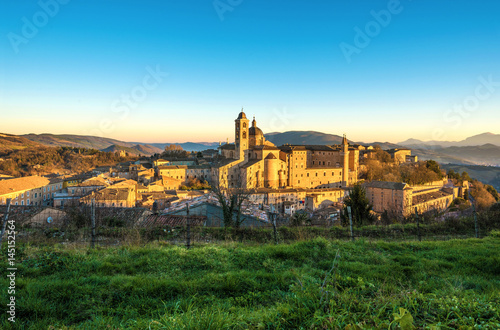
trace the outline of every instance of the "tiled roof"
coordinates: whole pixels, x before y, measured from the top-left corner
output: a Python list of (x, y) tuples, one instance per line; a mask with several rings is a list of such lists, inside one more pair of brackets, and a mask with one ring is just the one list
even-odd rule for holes
[(112, 186), (115, 187), (125, 187), (135, 185), (137, 185), (137, 181), (133, 180), (127, 180), (116, 183)]
[(408, 187), (410, 187), (405, 183), (396, 182), (378, 181), (373, 181), (364, 184), (365, 187), (374, 188), (386, 189), (397, 190), (402, 190)]
[(0, 195), (3, 195), (13, 193), (20, 191), (29, 190), (39, 188), (50, 184), (50, 180), (44, 177), (34, 176), (27, 176), (29, 177), (14, 178), (16, 179), (0, 180)]
[(128, 188), (106, 188), (101, 190), (94, 193), (94, 195), (88, 195), (82, 198), (81, 200), (88, 201), (92, 199), (93, 198), (97, 201), (124, 201), (128, 200), (129, 197), (131, 192)]
[(413, 196), (412, 205), (416, 205), (438, 199), (444, 197), (449, 196), (454, 194), (452, 193), (448, 193), (441, 191), (434, 191), (436, 192), (432, 192), (415, 196)]

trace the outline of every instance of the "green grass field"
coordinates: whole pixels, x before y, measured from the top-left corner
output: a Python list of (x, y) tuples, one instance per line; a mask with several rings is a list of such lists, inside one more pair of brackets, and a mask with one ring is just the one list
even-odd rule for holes
[[(454, 240), (439, 242), (330, 241), (320, 238), (287, 245), (251, 245), (235, 244), (195, 246), (191, 249), (159, 244), (140, 247), (100, 248), (90, 252), (85, 248), (17, 246), (16, 323), (9, 322), (4, 311), (1, 316), (0, 328), (5, 329), (210, 329), (370, 329), (404, 328), (450, 329), (463, 328), (500, 329), (500, 234), (494, 231), (491, 236), (481, 239)], [(2, 307), (8, 303), (6, 271), (4, 266), (0, 282), (1, 291), (0, 300)], [(0, 262), (6, 265), (6, 250), (4, 246)], [(341, 258), (335, 258), (337, 250)]]

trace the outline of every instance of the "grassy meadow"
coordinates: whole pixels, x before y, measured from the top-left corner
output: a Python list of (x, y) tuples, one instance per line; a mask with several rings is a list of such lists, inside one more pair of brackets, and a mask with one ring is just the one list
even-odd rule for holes
[[(22, 245), (17, 247), (16, 323), (8, 322), (5, 311), (0, 319), (0, 328), (5, 329), (386, 329), (391, 328), (414, 329), (500, 329), (500, 232), (494, 232), (486, 238), (427, 242), (341, 241), (318, 238), (290, 244), (245, 244), (237, 243), (197, 246), (190, 249), (159, 243), (140, 246), (89, 249), (61, 245), (41, 247)], [(0, 287), (5, 293), (8, 280), (3, 266)], [(5, 307), (9, 297), (3, 292), (0, 296), (0, 304)], [(6, 249), (4, 245), (0, 262), (6, 264)]]

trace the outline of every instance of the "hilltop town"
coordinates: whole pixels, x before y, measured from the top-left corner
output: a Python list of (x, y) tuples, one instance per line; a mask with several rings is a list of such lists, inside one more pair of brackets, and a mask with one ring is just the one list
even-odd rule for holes
[[(245, 216), (244, 226), (268, 222), (270, 211), (285, 219), (291, 217), (298, 212), (305, 212), (312, 218), (335, 221), (340, 219), (344, 200), (355, 185), (362, 184), (374, 218), (390, 217), (395, 221), (416, 213), (456, 211), (456, 200), (468, 200), (471, 177), (458, 178), (450, 177), (434, 162), (419, 162), (410, 149), (403, 148), (384, 150), (376, 147), (350, 143), (345, 135), (339, 145), (302, 145), (284, 144), (278, 147), (266, 139), (255, 118), (251, 121), (242, 110), (235, 118), (234, 143), (219, 144), (218, 150), (208, 149), (202, 152), (189, 153), (176, 146), (169, 146), (162, 154), (149, 157), (129, 157), (124, 150), (115, 151), (110, 160), (116, 160), (115, 165), (97, 166), (77, 174), (30, 175), (22, 177), (0, 176), (0, 204), (6, 204), (9, 198), (15, 206), (49, 206), (61, 209), (71, 206), (95, 203), (98, 207), (121, 208), (143, 208), (159, 214), (185, 214), (186, 206), (190, 205), (192, 214), (208, 217), (211, 223), (220, 225), (223, 221), (220, 213), (208, 212), (206, 204), (219, 210), (225, 202), (220, 198), (230, 199), (234, 194), (242, 198), (240, 210)], [(394, 169), (406, 174), (393, 174)], [(429, 169), (429, 163), (438, 167)], [(491, 197), (498, 198), (494, 191)]]

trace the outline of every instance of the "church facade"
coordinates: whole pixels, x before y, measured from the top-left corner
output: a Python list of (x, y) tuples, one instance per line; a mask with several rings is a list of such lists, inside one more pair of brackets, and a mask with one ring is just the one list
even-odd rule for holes
[(292, 145), (288, 144), (278, 147), (266, 140), (262, 131), (257, 126), (255, 117), (251, 124), (242, 110), (235, 121), (235, 142), (231, 144), (226, 144), (219, 147), (220, 154), (226, 160), (221, 164), (212, 168), (212, 179), (218, 179), (219, 183), (225, 186), (251, 189), (256, 188), (268, 188), (272, 189), (291, 188), (321, 189), (326, 188), (345, 188), (356, 182), (358, 177), (359, 161), (359, 150), (349, 146), (347, 139), (344, 135), (341, 145)]

